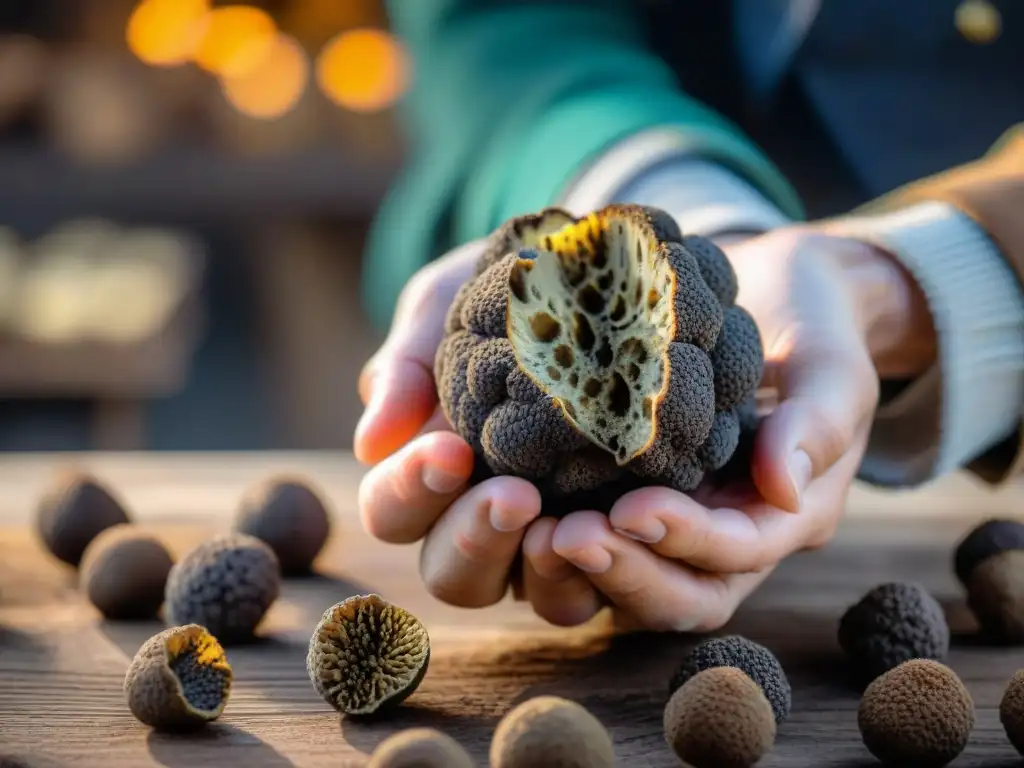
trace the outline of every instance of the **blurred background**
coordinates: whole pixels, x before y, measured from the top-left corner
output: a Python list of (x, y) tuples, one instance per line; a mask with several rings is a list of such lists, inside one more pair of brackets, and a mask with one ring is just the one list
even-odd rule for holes
[(392, 109), (412, 78), (403, 48), (389, 33), (382, 4), (373, 0), (270, 0), (246, 4), (188, 0), (4, 0), (0, 5), (0, 450), (194, 450), (347, 448), (360, 410), (355, 384), (360, 366), (379, 342), (362, 313), (357, 293), (364, 232), (403, 155)]

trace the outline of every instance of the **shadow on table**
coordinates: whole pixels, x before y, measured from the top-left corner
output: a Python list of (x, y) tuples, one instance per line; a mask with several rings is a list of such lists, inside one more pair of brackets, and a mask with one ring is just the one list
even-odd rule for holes
[(221, 723), (209, 725), (199, 732), (179, 735), (151, 732), (147, 739), (147, 747), (154, 760), (167, 768), (193, 768), (200, 765), (224, 765), (225, 748), (231, 748), (232, 764), (243, 765), (257, 765), (261, 768), (280, 768), (293, 765), (292, 761), (286, 758), (255, 735), (228, 724)]
[(486, 758), (494, 728), (497, 724), (497, 717), (449, 712), (412, 704), (401, 707), (386, 716), (354, 718), (341, 717), (341, 730), (345, 741), (353, 747), (370, 755), (378, 745), (391, 735), (410, 728), (434, 728), (456, 739), (477, 761)]
[(283, 580), (281, 598), (301, 607), (311, 618), (310, 631), (326, 610), (335, 604), (355, 595), (363, 595), (375, 592), (375, 588), (339, 575), (315, 571), (301, 576), (290, 576)]

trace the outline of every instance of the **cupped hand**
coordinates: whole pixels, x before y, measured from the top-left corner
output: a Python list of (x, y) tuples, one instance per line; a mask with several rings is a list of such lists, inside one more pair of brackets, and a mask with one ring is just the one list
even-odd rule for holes
[(358, 459), (372, 466), (359, 486), (359, 507), (364, 528), (376, 538), (392, 543), (409, 544), (421, 541), (420, 572), (427, 589), (440, 600), (461, 607), (482, 607), (499, 602), (513, 585), (541, 617), (555, 624), (570, 625), (584, 622), (602, 607), (597, 590), (580, 571), (554, 552), (552, 545), (556, 522), (542, 517), (539, 491), (525, 479), (504, 476), (491, 478), (469, 488), (474, 459), (471, 447), (454, 432), (440, 411), (433, 375), (434, 358), (441, 340), (447, 311), (459, 287), (471, 277), (483, 245), (478, 242), (459, 248), (420, 271), (403, 290), (387, 340), (366, 365), (359, 380), (359, 391), (366, 409), (356, 429), (354, 448)]
[(878, 378), (867, 341), (879, 316), (905, 300), (900, 274), (886, 256), (865, 243), (802, 229), (777, 231), (727, 249), (741, 285), (737, 302), (752, 314), (762, 334), (766, 360), (764, 386), (776, 390), (777, 406), (762, 422), (754, 440), (750, 483), (701, 488), (690, 497), (665, 488), (644, 488), (621, 497), (608, 516), (583, 510), (560, 520), (553, 537), (553, 551), (589, 574), (591, 581), (617, 607), (648, 628), (693, 631), (719, 628), (786, 555), (825, 544), (833, 536), (863, 455), (879, 395)]

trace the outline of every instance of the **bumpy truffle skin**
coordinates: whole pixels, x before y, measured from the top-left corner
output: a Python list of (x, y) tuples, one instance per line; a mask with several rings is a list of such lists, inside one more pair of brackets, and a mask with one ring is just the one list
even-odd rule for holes
[(1004, 519), (991, 519), (982, 523), (970, 531), (959, 543), (954, 552), (954, 571), (959, 581), (966, 587), (975, 568), (988, 558), (1007, 550), (1024, 550), (1024, 524), (1016, 520)]
[(1024, 643), (1024, 550), (1010, 549), (988, 557), (972, 570), (967, 585), (967, 601), (983, 632), (992, 640), (1003, 643), (1014, 644)]
[(167, 618), (170, 624), (199, 624), (205, 627), (223, 643), (230, 644), (250, 640), (268, 609), (279, 596), (281, 575), (277, 558), (267, 545), (255, 537), (234, 533), (219, 536), (202, 543), (185, 555), (172, 569), (168, 579), (165, 596)]
[(600, 721), (584, 707), (575, 702), (553, 696), (540, 696), (525, 701), (505, 715), (495, 730), (490, 751), (490, 768), (612, 768), (615, 764), (614, 748), (609, 734)]
[(690, 679), (702, 671), (710, 669), (730, 667), (739, 669), (758, 685), (771, 706), (774, 719), (781, 723), (788, 715), (791, 708), (791, 685), (779, 661), (767, 648), (744, 637), (733, 635), (706, 640), (695, 646), (683, 661), (671, 679), (669, 689), (670, 694), (675, 692)]
[(308, 483), (297, 477), (280, 476), (272, 478), (250, 489), (243, 497), (235, 521), (234, 530), (259, 538), (274, 550), (283, 573), (289, 575), (308, 573), (315, 559), (327, 541), (330, 531), (330, 516), (322, 498)]
[(105, 530), (88, 546), (83, 556), (79, 572), (80, 587), (94, 606), (108, 619), (148, 619), (156, 616), (163, 601), (167, 579), (173, 564), (173, 559), (164, 544), (152, 535), (125, 523)]
[(158, 730), (176, 731), (196, 728), (219, 717), (227, 703), (232, 683), (232, 671), (221, 646), (201, 625), (187, 625), (169, 628), (149, 639), (138, 651), (127, 671), (123, 687), (129, 709), (138, 720)]
[(1017, 671), (1010, 680), (1001, 699), (999, 710), (1000, 721), (1009, 740), (1019, 754), (1024, 755), (1024, 669)]
[(728, 667), (715, 667), (698, 672), (674, 693), (665, 707), (663, 719), (666, 740), (673, 751), (685, 764), (694, 768), (748, 768), (756, 764), (775, 744), (776, 722), (771, 706), (758, 685), (739, 669)]
[(875, 679), (865, 690), (858, 711), (858, 723), (864, 743), (870, 752), (886, 766), (925, 768), (940, 768), (952, 762), (965, 749), (975, 722), (975, 710), (972, 698), (960, 679), (951, 669), (933, 660), (915, 659), (906, 662)]
[(763, 374), (763, 351), (759, 333), (750, 315), (736, 304), (736, 278), (724, 253), (710, 241), (683, 234), (668, 214), (651, 208), (618, 204), (577, 220), (558, 208), (509, 221), (493, 235), (474, 276), (459, 291), (449, 311), (433, 369), (442, 409), (451, 426), (468, 442), (487, 471), (481, 477), (507, 473), (532, 480), (545, 496), (545, 513), (572, 508), (580, 496), (601, 489), (606, 500), (643, 485), (665, 485), (684, 492), (693, 490), (709, 474), (721, 470), (736, 451), (740, 435), (739, 412), (752, 396)]
[(383, 712), (396, 707), (416, 690), (426, 674), (430, 656), (430, 644), (427, 630), (415, 616), (375, 594), (351, 597), (326, 610), (311, 637), (307, 657), (307, 672), (315, 689), (330, 705), (345, 715), (367, 715)]
[(37, 507), (36, 526), (37, 532), (44, 544), (53, 555), (68, 564), (77, 567), (87, 546), (100, 532), (114, 525), (130, 522), (129, 516), (121, 503), (105, 486), (92, 476), (83, 473), (69, 472), (58, 477), (50, 488), (45, 491)]
[(839, 623), (838, 641), (852, 663), (854, 671), (864, 679), (872, 679), (911, 659), (929, 659), (941, 661), (947, 656), (950, 642), (950, 630), (941, 605), (920, 584), (894, 583), (878, 585), (846, 611)]
[(432, 728), (413, 728), (395, 734), (384, 740), (374, 751), (367, 764), (367, 768), (473, 768), (473, 762), (467, 751), (451, 737)]

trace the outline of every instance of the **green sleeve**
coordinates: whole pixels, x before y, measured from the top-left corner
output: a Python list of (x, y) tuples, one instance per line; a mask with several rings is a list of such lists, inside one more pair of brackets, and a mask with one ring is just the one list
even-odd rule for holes
[(386, 328), (403, 285), (417, 269), (457, 244), (486, 235), (507, 218), (553, 204), (578, 171), (616, 141), (652, 126), (678, 126), (691, 139), (695, 152), (723, 163), (744, 177), (793, 218), (802, 218), (801, 204), (786, 180), (749, 140), (721, 116), (681, 92), (673, 71), (648, 47), (640, 18), (628, 0), (394, 0), (387, 4), (393, 30), (404, 39), (414, 60), (414, 86), (402, 105), (410, 153), (408, 165), (387, 196), (371, 229), (363, 285), (368, 310), (377, 324)]

